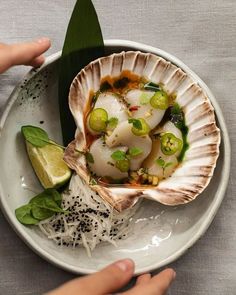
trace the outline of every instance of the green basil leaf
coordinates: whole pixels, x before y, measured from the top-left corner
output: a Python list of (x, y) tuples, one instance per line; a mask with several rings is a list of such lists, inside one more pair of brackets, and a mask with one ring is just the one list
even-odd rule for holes
[(55, 213), (55, 212), (48, 209), (44, 209), (37, 206), (38, 205), (33, 204), (32, 207), (32, 211), (31, 209), (32, 215), (35, 219), (42, 220), (44, 220), (48, 218), (53, 216)]
[(91, 0), (77, 0), (68, 26), (59, 67), (59, 82), (58, 86), (59, 100), (59, 106), (61, 125), (64, 145), (67, 145), (70, 141), (74, 139), (74, 135), (76, 127), (68, 105), (68, 95), (71, 83), (78, 72), (89, 63), (97, 58), (105, 55), (103, 39), (102, 34), (97, 15)]
[(152, 82), (149, 82), (145, 84), (144, 87), (145, 90), (155, 91), (155, 92), (161, 89), (160, 86)]
[(34, 225), (38, 223), (40, 221), (36, 219), (32, 216), (31, 210), (32, 208), (33, 207), (29, 204), (22, 206), (16, 209), (15, 212), (16, 217), (19, 222), (25, 225)]
[(58, 193), (57, 190), (50, 188), (52, 189), (46, 189), (41, 193), (32, 198), (30, 201), (31, 205), (33, 203), (42, 202), (40, 201), (45, 199), (45, 198), (53, 200), (58, 206), (61, 206), (61, 203), (62, 199), (61, 194)]
[(94, 159), (92, 154), (90, 152), (86, 152), (85, 155), (86, 161), (89, 163), (94, 163)]
[(30, 200), (29, 204), (23, 206), (15, 210), (15, 213), (17, 218), (21, 223), (26, 225), (29, 224), (37, 224), (39, 220), (43, 220), (48, 218), (52, 216), (56, 213), (67, 213), (67, 211), (64, 211), (61, 207), (62, 198), (60, 194), (54, 189), (46, 189), (45, 191), (37, 195)]
[(137, 156), (143, 153), (143, 150), (141, 148), (135, 147), (133, 147), (129, 149), (129, 154), (132, 158), (133, 157)]
[(47, 132), (42, 129), (38, 127), (27, 125), (29, 126), (22, 126), (21, 131), (26, 141), (27, 141), (33, 145), (34, 146), (38, 147), (42, 147), (48, 144), (49, 142), (49, 138)]
[(138, 119), (128, 119), (128, 123), (134, 124), (133, 125), (133, 127), (139, 130), (142, 130), (142, 124), (140, 120)]
[(164, 168), (165, 164), (165, 162), (162, 158), (158, 158), (155, 162), (156, 162), (156, 164), (163, 168)]
[(36, 206), (40, 208), (50, 210), (54, 212), (60, 213), (64, 212), (64, 210), (60, 208), (54, 200), (46, 198), (42, 199), (41, 200), (36, 202), (37, 203), (32, 203)]
[(39, 200), (33, 202), (32, 204), (31, 202), (32, 206), (35, 206), (42, 209), (46, 209), (51, 211), (54, 212), (61, 213), (59, 212), (64, 212), (64, 210), (60, 208), (54, 200), (46, 198), (48, 197), (46, 195), (44, 198), (38, 199)]
[(62, 197), (60, 193), (55, 189), (49, 188), (51, 189), (47, 189), (44, 191), (49, 197), (51, 196), (53, 200), (57, 203), (59, 207), (61, 207)]
[(64, 210), (60, 208), (61, 199), (61, 195), (54, 189), (46, 189), (45, 191), (39, 194), (30, 200), (30, 204), (31, 204), (40, 208), (46, 209), (50, 210), (54, 212), (64, 212)]
[(107, 122), (107, 129), (111, 130), (115, 129), (118, 124), (118, 118), (115, 117), (111, 117)]
[(118, 150), (116, 151), (111, 154), (111, 158), (116, 161), (124, 160), (126, 157), (126, 153), (124, 151)]

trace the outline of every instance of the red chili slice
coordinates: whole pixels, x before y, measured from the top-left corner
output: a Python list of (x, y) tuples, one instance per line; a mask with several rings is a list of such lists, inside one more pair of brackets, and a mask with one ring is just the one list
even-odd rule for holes
[(131, 106), (129, 109), (129, 111), (133, 112), (131, 111), (137, 111), (138, 110), (140, 106)]

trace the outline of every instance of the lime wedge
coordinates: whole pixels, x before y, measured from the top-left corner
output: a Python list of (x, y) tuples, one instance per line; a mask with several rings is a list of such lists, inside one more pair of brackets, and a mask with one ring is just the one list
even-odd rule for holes
[(64, 153), (63, 149), (59, 147), (54, 145), (48, 144), (42, 147), (35, 147), (30, 143), (26, 141), (26, 146), (29, 158), (33, 167), (35, 172), (44, 188), (57, 188), (61, 186), (67, 182), (71, 176), (71, 171), (64, 161), (63, 158), (63, 153)]

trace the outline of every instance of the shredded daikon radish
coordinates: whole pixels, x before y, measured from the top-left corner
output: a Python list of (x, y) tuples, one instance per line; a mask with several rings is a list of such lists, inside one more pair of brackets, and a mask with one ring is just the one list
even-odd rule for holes
[(80, 245), (84, 246), (89, 256), (91, 256), (91, 252), (95, 249), (96, 245), (103, 241), (116, 245), (116, 240), (126, 238), (130, 229), (132, 217), (135, 213), (139, 206), (140, 202), (137, 203), (133, 208), (125, 210), (120, 213), (116, 212), (110, 205), (103, 201), (99, 195), (88, 187), (81, 179), (78, 175), (73, 175), (70, 182), (69, 189), (62, 194), (62, 208), (68, 211), (68, 214), (63, 214), (59, 213), (50, 218), (39, 223), (39, 227), (44, 234), (50, 239), (54, 240), (59, 246), (75, 247)]

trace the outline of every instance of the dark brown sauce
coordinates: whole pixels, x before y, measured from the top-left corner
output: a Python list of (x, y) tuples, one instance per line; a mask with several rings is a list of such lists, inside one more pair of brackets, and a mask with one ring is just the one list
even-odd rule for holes
[(110, 88), (106, 89), (114, 93), (122, 94), (126, 92), (127, 90), (140, 88), (140, 83), (144, 82), (144, 79), (137, 75), (129, 71), (123, 71), (119, 76), (115, 77), (107, 76), (102, 79), (100, 85), (101, 85), (100, 90), (102, 90), (102, 86), (106, 83), (110, 84)]

